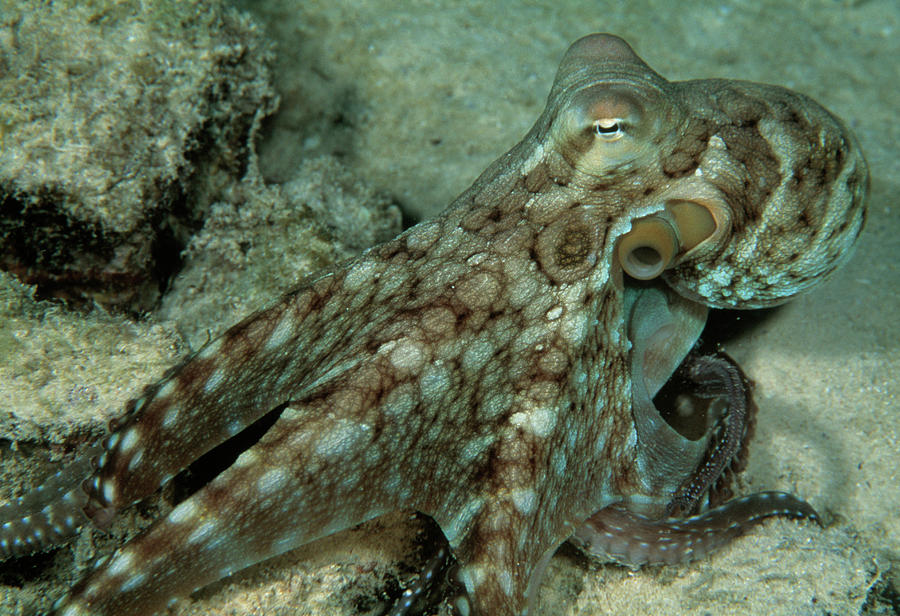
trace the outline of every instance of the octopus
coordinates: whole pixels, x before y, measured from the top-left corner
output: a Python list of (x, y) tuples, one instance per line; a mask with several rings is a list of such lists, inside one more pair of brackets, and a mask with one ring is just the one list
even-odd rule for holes
[[(574, 42), (563, 57), (545, 109), (523, 140), (487, 168), (442, 214), (328, 271), (316, 274), (272, 305), (229, 328), (132, 401), (88, 459), (62, 471), (45, 486), (0, 509), (2, 555), (10, 558), (63, 539), (88, 520), (102, 528), (122, 509), (146, 498), (199, 457), (268, 415), (270, 428), (222, 472), (100, 563), (55, 606), (58, 616), (152, 614), (182, 596), (265, 559), (392, 511), (413, 510), (431, 517), (443, 533), (464, 593), (453, 606), (460, 614), (507, 616), (532, 614), (544, 570), (557, 548), (568, 540), (594, 557), (630, 565), (682, 562), (703, 555), (768, 515), (816, 518), (810, 505), (786, 493), (764, 492), (708, 507), (703, 500), (746, 442), (748, 388), (733, 361), (691, 353), (711, 308), (753, 309), (777, 305), (814, 286), (846, 261), (864, 223), (868, 171), (857, 143), (844, 124), (808, 97), (780, 87), (733, 80), (666, 81), (617, 36), (596, 33)], [(679, 369), (722, 409), (715, 424), (691, 439), (671, 426), (652, 400)], [(392, 613), (408, 613), (409, 599)]]

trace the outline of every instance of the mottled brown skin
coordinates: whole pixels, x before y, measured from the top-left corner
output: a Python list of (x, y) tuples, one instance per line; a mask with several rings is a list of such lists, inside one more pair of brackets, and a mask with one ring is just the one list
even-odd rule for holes
[[(115, 427), (89, 486), (91, 514), (100, 519), (148, 495), (192, 460), (276, 407), (287, 406), (272, 428), (228, 469), (90, 574), (62, 603), (59, 614), (149, 614), (179, 597), (245, 566), (392, 510), (415, 509), (433, 516), (450, 542), (475, 615), (525, 615), (547, 558), (594, 513), (613, 504), (626, 511), (660, 511), (691, 472), (652, 465), (655, 443), (634, 422), (622, 271), (614, 250), (637, 218), (666, 215), (666, 205), (676, 199), (700, 205), (715, 221), (715, 231), (671, 263), (662, 278), (681, 295), (708, 306), (755, 307), (777, 304), (814, 284), (845, 259), (863, 224), (866, 165), (854, 141), (842, 124), (807, 97), (773, 86), (721, 80), (670, 83), (650, 70), (621, 39), (596, 34), (575, 42), (563, 60), (545, 110), (524, 140), (492, 164), (442, 215), (306, 283), (270, 308), (243, 320), (146, 393)], [(691, 454), (682, 466), (690, 470), (702, 459)]]

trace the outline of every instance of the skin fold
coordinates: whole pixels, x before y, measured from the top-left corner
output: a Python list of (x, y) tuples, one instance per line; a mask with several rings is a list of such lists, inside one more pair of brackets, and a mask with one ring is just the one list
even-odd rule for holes
[[(172, 600), (262, 560), (398, 508), (431, 515), (446, 536), (468, 598), (458, 609), (483, 616), (526, 615), (539, 591), (541, 573), (555, 549), (578, 532), (586, 549), (625, 562), (660, 561), (658, 522), (677, 489), (701, 474), (707, 448), (682, 438), (660, 420), (650, 393), (667, 379), (697, 337), (707, 307), (756, 308), (778, 304), (815, 285), (846, 260), (864, 222), (867, 167), (854, 139), (842, 123), (809, 98), (779, 87), (731, 80), (667, 81), (647, 66), (622, 39), (599, 33), (574, 42), (562, 61), (544, 111), (524, 139), (496, 161), (439, 216), (310, 279), (266, 309), (248, 317), (148, 388), (113, 425), (86, 483), (84, 512), (98, 524), (151, 494), (192, 461), (270, 412), (282, 410), (271, 428), (227, 469), (86, 575), (58, 604), (57, 614), (151, 615)], [(709, 529), (745, 525), (760, 513), (759, 499), (732, 504), (665, 527), (703, 552)], [(13, 544), (33, 534), (38, 511), (0, 540)], [(627, 299), (628, 277), (650, 280), (655, 292)], [(796, 498), (769, 510), (803, 510)]]

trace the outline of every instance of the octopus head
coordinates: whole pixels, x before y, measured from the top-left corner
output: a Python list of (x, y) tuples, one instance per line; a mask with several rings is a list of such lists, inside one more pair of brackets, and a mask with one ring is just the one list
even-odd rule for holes
[(660, 277), (684, 297), (713, 307), (758, 308), (780, 304), (823, 279), (847, 259), (864, 223), (868, 175), (866, 163), (853, 136), (841, 122), (808, 97), (771, 85), (721, 80), (669, 82), (648, 67), (621, 38), (597, 33), (576, 41), (564, 57), (551, 92), (543, 125), (560, 175), (568, 175), (568, 185), (581, 190), (580, 202), (590, 204), (613, 225), (617, 262), (630, 277), (646, 280)]

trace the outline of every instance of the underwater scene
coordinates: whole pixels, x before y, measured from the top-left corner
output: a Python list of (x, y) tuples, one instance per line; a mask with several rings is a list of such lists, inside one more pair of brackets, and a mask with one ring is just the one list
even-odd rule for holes
[(900, 5), (890, 0), (557, 2), (202, 0), (0, 0), (0, 615), (320, 616), (900, 615), (900, 217), (895, 196), (900, 188)]

